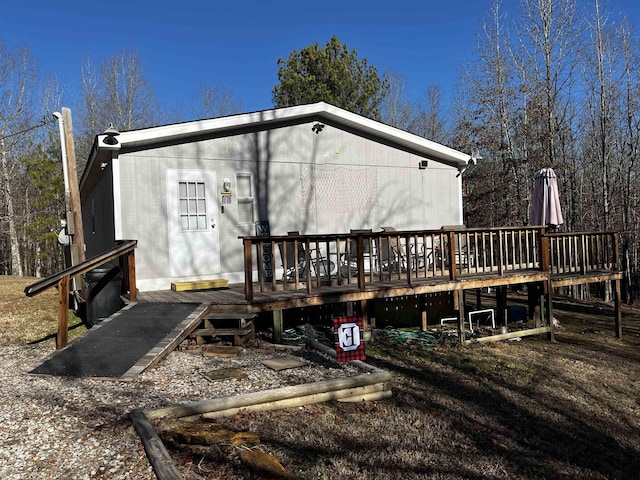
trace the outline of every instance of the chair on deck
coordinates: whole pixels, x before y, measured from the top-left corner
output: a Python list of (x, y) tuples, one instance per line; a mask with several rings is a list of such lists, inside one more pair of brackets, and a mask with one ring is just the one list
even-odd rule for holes
[[(380, 246), (378, 253), (378, 261), (379, 261), (383, 271), (397, 272), (406, 270), (407, 264), (407, 257), (404, 245), (398, 242), (398, 237), (386, 237), (381, 239)], [(396, 232), (397, 230), (393, 227), (380, 227), (385, 232)]]
[[(450, 264), (450, 253), (448, 247), (448, 236), (444, 236), (444, 244), (441, 245), (436, 237), (436, 244), (432, 246), (432, 251), (428, 254), (429, 260), (428, 268), (431, 270), (435, 268), (443, 270), (449, 268)], [(465, 236), (459, 236), (456, 244), (456, 248), (454, 253), (456, 266), (460, 269), (469, 265), (469, 251)], [(466, 225), (446, 225), (441, 227), (441, 230), (464, 230)]]
[[(341, 275), (344, 277), (357, 275), (357, 241), (354, 239), (350, 239), (348, 246), (348, 250), (342, 255), (340, 271)], [(371, 264), (373, 253), (375, 246), (375, 241), (372, 239), (363, 241), (363, 253), (365, 268)], [(350, 233), (355, 234), (368, 233), (372, 233), (372, 229), (351, 229)]]
[[(282, 262), (283, 272), (283, 279), (289, 281), (295, 278), (297, 267), (298, 275), (298, 279), (303, 279), (306, 274), (306, 262), (305, 247), (304, 243), (300, 242), (297, 243), (297, 250), (294, 241), (286, 242), (286, 251), (283, 251), (283, 243), (278, 243), (278, 247), (280, 251), (280, 255)], [(288, 235), (299, 235), (299, 232), (288, 232)]]
[[(298, 264), (298, 278), (302, 279), (306, 277), (306, 269), (307, 267), (305, 242), (298, 240), (297, 249), (297, 255), (294, 241), (287, 242), (286, 255), (286, 263), (287, 267), (285, 273), (284, 278), (288, 280), (294, 279), (295, 275), (295, 265)], [(320, 278), (326, 278), (335, 272), (335, 263), (323, 256), (319, 249), (310, 248), (309, 253), (309, 266), (312, 277), (316, 277), (319, 271)], [(300, 236), (299, 231), (290, 231), (286, 233), (290, 236)], [(283, 258), (283, 249), (282, 244), (279, 244), (281, 258)]]

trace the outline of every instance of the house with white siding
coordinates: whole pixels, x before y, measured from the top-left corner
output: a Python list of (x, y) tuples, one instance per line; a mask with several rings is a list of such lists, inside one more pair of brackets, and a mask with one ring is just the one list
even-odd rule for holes
[(312, 104), (213, 118), (97, 136), (80, 183), (80, 188), (87, 259), (112, 248), (121, 240), (138, 240), (135, 265), (139, 291), (169, 289), (172, 282), (218, 278), (241, 283), (244, 277), (243, 245), (239, 237), (256, 235), (256, 222), (269, 222), (271, 236), (295, 231), (308, 234), (346, 233), (353, 229), (377, 230), (386, 225), (401, 230), (433, 229), (462, 223), (461, 173), (472, 159), (470, 155), (322, 102)]

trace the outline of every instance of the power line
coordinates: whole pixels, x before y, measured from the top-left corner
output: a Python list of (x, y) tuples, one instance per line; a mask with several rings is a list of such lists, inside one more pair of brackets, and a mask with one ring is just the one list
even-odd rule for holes
[(39, 122), (39, 123), (26, 128), (20, 131), (15, 132), (7, 135), (0, 135), (0, 137), (4, 138), (4, 139), (23, 134), (35, 129), (40, 128), (50, 123), (52, 123), (56, 120), (48, 120), (46, 116)]

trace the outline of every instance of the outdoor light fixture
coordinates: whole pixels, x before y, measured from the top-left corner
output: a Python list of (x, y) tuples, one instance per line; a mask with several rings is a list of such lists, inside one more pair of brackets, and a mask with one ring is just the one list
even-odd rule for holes
[(319, 123), (317, 123), (313, 125), (312, 130), (314, 132), (317, 134), (323, 130), (325, 126), (326, 125)]
[(471, 154), (466, 166), (462, 167), (459, 167), (459, 170), (456, 176), (456, 177), (460, 177), (470, 166), (474, 166), (477, 165), (478, 161), (483, 159), (483, 158), (480, 154), (478, 149), (474, 147)]
[(471, 155), (471, 157), (470, 162), (476, 165), (478, 161), (483, 159), (481, 155), (479, 154), (479, 150), (477, 149), (473, 149)]
[(419, 163), (419, 169), (426, 169), (428, 166), (428, 160), (421, 160)]
[(106, 136), (103, 141), (106, 145), (117, 145), (118, 141), (116, 137), (120, 134), (113, 126), (110, 122), (110, 126), (104, 131), (104, 135), (106, 135)]

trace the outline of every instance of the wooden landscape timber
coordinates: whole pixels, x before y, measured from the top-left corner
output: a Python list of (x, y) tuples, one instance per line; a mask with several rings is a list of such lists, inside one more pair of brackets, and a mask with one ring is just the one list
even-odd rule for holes
[(477, 338), (465, 340), (465, 344), (484, 343), (488, 343), (519, 338), (526, 336), (528, 336), (549, 333), (551, 332), (551, 327), (540, 327), (517, 331)]
[[(182, 418), (207, 414), (232, 415), (241, 409), (251, 411), (255, 409), (260, 411), (284, 408), (288, 401), (297, 406), (335, 399), (343, 399), (373, 393), (381, 393), (380, 398), (388, 397), (389, 385), (393, 377), (389, 373), (379, 370), (378, 372), (311, 383), (274, 389), (229, 397), (212, 399), (187, 404), (167, 406), (143, 411), (148, 419), (169, 418)], [(303, 399), (306, 403), (300, 403)]]
[(142, 409), (136, 409), (130, 412), (129, 417), (134, 427), (140, 438), (150, 463), (155, 473), (158, 480), (184, 480), (176, 468), (164, 444), (145, 415)]
[[(159, 480), (176, 480), (181, 479), (162, 441), (151, 424), (149, 420), (171, 418), (189, 421), (199, 418), (216, 418), (233, 415), (241, 411), (264, 411), (297, 407), (334, 400), (349, 402), (369, 401), (387, 398), (392, 395), (391, 388), (392, 374), (361, 361), (349, 362), (367, 373), (351, 377), (346, 377), (305, 384), (274, 389), (229, 397), (212, 399), (191, 403), (143, 410), (135, 409), (130, 414), (130, 419), (141, 439), (150, 462)], [(312, 338), (308, 344), (336, 358), (336, 351), (322, 344)]]

